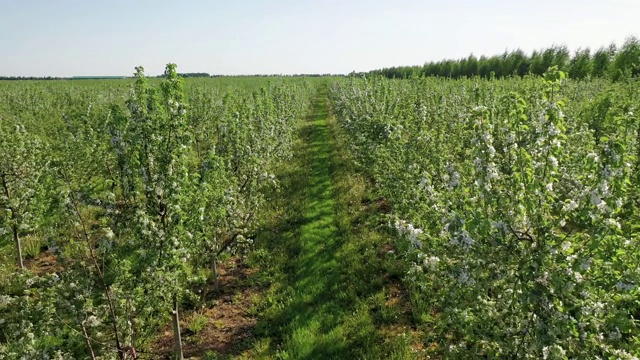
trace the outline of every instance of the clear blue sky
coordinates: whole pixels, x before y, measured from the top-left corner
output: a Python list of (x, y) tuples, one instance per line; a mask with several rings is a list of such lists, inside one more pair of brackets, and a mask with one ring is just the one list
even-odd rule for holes
[(161, 0), (0, 0), (0, 75), (19, 76), (129, 75), (135, 66), (144, 65), (150, 75), (160, 74), (167, 62), (176, 62), (180, 72), (208, 72), (212, 74), (244, 74), (345, 73), (401, 65), (418, 65), (427, 61), (464, 57), (472, 53), (476, 55), (492, 55), (519, 48), (528, 52), (555, 44), (567, 45), (571, 50), (587, 46), (595, 48), (614, 42), (620, 45), (627, 36), (640, 34), (640, 0), (422, 0), (210, 0), (165, 1)]

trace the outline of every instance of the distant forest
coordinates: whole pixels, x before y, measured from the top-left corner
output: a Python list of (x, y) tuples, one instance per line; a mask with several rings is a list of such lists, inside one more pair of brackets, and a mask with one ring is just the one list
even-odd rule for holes
[[(119, 77), (117, 76), (85, 76), (63, 77), (54, 77), (46, 76), (48, 77), (19, 76), (15, 77), (9, 76), (0, 76), (0, 80), (86, 80), (109, 79), (117, 79), (128, 78), (123, 76)], [(180, 73), (179, 76), (184, 78), (195, 77), (213, 77), (207, 73)], [(158, 78), (164, 77), (164, 75), (159, 75)], [(133, 76), (127, 76), (129, 78), (133, 78)]]
[(635, 37), (629, 37), (620, 49), (613, 44), (608, 47), (602, 47), (593, 53), (589, 48), (579, 49), (572, 55), (566, 46), (555, 46), (539, 51), (534, 51), (529, 55), (519, 49), (490, 57), (482, 56), (478, 58), (472, 54), (466, 58), (455, 60), (451, 59), (427, 63), (421, 66), (401, 66), (369, 71), (369, 75), (382, 75), (388, 78), (403, 78), (431, 76), (455, 78), (479, 76), (485, 78), (495, 77), (522, 76), (530, 74), (541, 75), (551, 66), (556, 66), (573, 78), (580, 79), (591, 77), (609, 77), (614, 80), (640, 75), (640, 41)]
[[(270, 74), (240, 75), (211, 75), (207, 73), (181, 73), (177, 75), (184, 78), (204, 78), (227, 77), (312, 77), (335, 76), (342, 76), (344, 75), (326, 74), (296, 74), (292, 75)], [(23, 76), (0, 76), (0, 80), (93, 80), (116, 79), (133, 78), (133, 76), (124, 77), (112, 76), (86, 76), (64, 77), (53, 77), (49, 76), (45, 77)], [(159, 75), (155, 78), (162, 78), (166, 75)]]
[(56, 77), (49, 77), (51, 76), (45, 77), (25, 76), (0, 76), (0, 80), (59, 80), (68, 79), (70, 78)]

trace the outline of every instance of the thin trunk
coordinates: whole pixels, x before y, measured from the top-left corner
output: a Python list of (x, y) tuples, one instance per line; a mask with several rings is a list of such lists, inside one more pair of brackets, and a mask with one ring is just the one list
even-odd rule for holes
[(183, 352), (183, 348), (181, 339), (179, 319), (179, 309), (178, 305), (177, 296), (174, 296), (174, 309), (172, 314), (173, 318), (173, 325), (175, 345), (175, 358), (178, 360), (184, 360)]
[(130, 327), (129, 330), (131, 335), (130, 336), (130, 342), (133, 355), (134, 359), (137, 359), (137, 355), (134, 347), (136, 343), (136, 330), (134, 327), (134, 319), (132, 315), (133, 314), (130, 297), (127, 299), (128, 309), (127, 313), (128, 315), (128, 323)]
[(111, 317), (112, 319), (112, 324), (115, 338), (116, 346), (120, 360), (124, 360), (124, 355), (120, 341), (118, 331), (117, 321), (117, 317), (115, 311), (113, 300), (110, 293), (110, 288), (105, 282), (103, 277), (100, 277), (102, 285), (103, 285), (105, 294), (106, 295)]
[[(19, 236), (17, 220), (16, 211), (13, 207), (8, 207), (9, 211), (11, 212), (13, 224), (12, 226), (13, 238), (16, 248), (17, 255), (18, 259), (18, 265), (20, 269), (24, 269), (24, 267), (21, 244)], [(6, 174), (2, 174), (2, 185), (5, 196), (8, 202), (10, 198), (10, 194), (6, 178)]]
[[(21, 242), (19, 237), (18, 228), (16, 224), (12, 225), (13, 231), (13, 237), (15, 244), (17, 253), (18, 261), (18, 265), (20, 269), (24, 269), (23, 257), (22, 252)], [(15, 219), (15, 214), (14, 216), (14, 221)], [(12, 210), (12, 214), (14, 214), (13, 212)]]
[(213, 290), (216, 292), (220, 291), (219, 290), (219, 282), (217, 264), (217, 257), (214, 256), (212, 259), (211, 270), (212, 268), (213, 284)]
[(120, 342), (118, 330), (118, 322), (113, 298), (111, 297), (110, 287), (106, 282), (102, 271), (97, 260), (85, 222), (79, 211), (77, 204), (73, 202), (74, 209), (82, 227), (84, 238), (92, 261), (106, 297), (111, 317), (115, 339), (117, 352), (118, 352), (119, 359), (124, 360), (125, 356)]
[(86, 343), (87, 346), (90, 351), (91, 357), (92, 360), (95, 360), (95, 354), (91, 344), (90, 339), (83, 322), (81, 325), (84, 336)]

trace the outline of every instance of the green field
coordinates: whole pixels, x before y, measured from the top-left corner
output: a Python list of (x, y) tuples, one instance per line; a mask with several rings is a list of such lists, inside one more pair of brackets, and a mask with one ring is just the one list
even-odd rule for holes
[(147, 78), (139, 67), (135, 79), (24, 81), (0, 81), (0, 359), (475, 359), (638, 359), (640, 351), (640, 84), (631, 72), (615, 77), (570, 78), (553, 66), (541, 75), (384, 78), (377, 75), (338, 77), (253, 77), (181, 78), (170, 63), (163, 79)]

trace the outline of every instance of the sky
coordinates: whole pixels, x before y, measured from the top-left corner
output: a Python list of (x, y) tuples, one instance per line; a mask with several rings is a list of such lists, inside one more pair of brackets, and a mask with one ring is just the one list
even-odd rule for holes
[(166, 63), (177, 63), (179, 72), (204, 72), (224, 75), (326, 73), (340, 74), (404, 65), (417, 65), (449, 58), (500, 54), (507, 50), (521, 49), (527, 52), (555, 45), (566, 45), (572, 51), (582, 47), (598, 48), (613, 43), (621, 45), (629, 35), (640, 36), (640, 0), (295, 0), (38, 0), (0, 0), (0, 76), (29, 76), (132, 75), (135, 66), (143, 65), (149, 75), (161, 74)]

